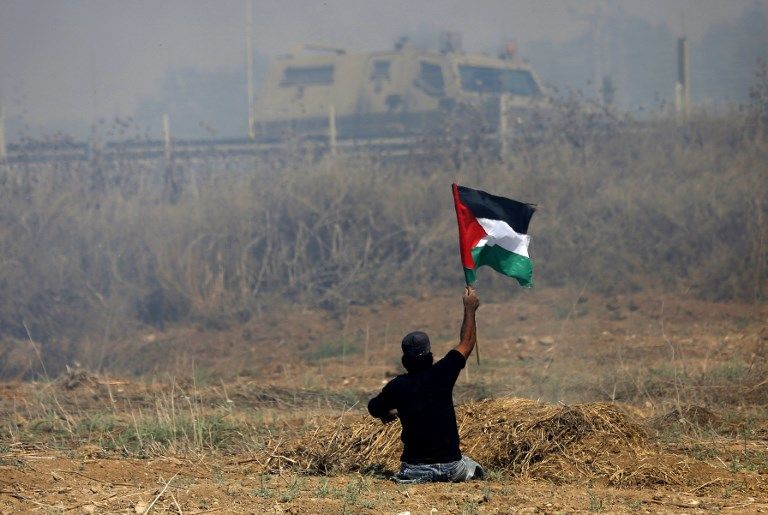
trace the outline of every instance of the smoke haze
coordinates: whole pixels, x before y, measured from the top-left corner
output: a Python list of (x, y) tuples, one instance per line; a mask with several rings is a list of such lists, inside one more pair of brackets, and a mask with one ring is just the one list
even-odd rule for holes
[[(245, 125), (245, 2), (241, 0), (206, 1), (192, 0), (118, 2), (113, 0), (31, 1), (0, 1), (0, 96), (11, 142), (23, 131), (33, 134), (62, 130), (83, 137), (96, 119), (133, 116), (157, 130), (159, 112), (177, 109), (173, 119), (185, 116), (179, 105), (207, 105), (207, 110), (185, 114), (214, 125), (224, 134), (243, 134)], [(506, 41), (515, 40), (544, 78), (560, 86), (583, 87), (592, 76), (595, 28), (622, 39), (621, 26), (641, 27), (636, 38), (626, 40), (623, 56), (644, 55), (644, 44), (656, 52), (656, 44), (669, 50), (659, 58), (663, 67), (674, 55), (674, 38), (685, 32), (694, 44), (693, 77), (713, 80), (702, 67), (697, 71), (695, 48), (719, 29), (743, 21), (747, 13), (758, 13), (761, 21), (751, 23), (757, 39), (742, 41), (725, 59), (742, 56), (746, 63), (738, 69), (754, 67), (754, 55), (765, 55), (767, 2), (750, 0), (598, 1), (572, 2), (552, 0), (410, 2), (399, 0), (384, 2), (340, 0), (323, 2), (301, 1), (255, 1), (253, 33), (257, 72), (262, 71), (271, 57), (287, 52), (297, 42), (318, 42), (360, 51), (390, 48), (398, 36), (407, 35), (417, 42), (433, 43), (441, 29), (461, 32), (466, 51), (494, 52)], [(639, 86), (633, 75), (644, 76), (642, 58), (634, 67), (613, 52), (614, 41), (601, 35), (599, 52), (605, 52), (605, 73), (611, 73), (619, 85), (619, 100), (624, 107), (646, 103), (656, 95), (668, 95), (664, 82)], [(713, 102), (746, 99), (747, 86), (739, 70), (736, 85), (720, 88), (733, 93), (726, 98), (720, 93), (698, 95)], [(174, 98), (185, 93), (185, 81), (204, 85), (194, 101)], [(191, 136), (199, 123), (181, 120), (173, 125)], [(728, 30), (713, 45), (728, 45)], [(220, 99), (207, 93), (216, 90), (225, 92)], [(654, 35), (671, 41), (645, 41)], [(731, 31), (737, 34), (744, 32), (741, 26)]]

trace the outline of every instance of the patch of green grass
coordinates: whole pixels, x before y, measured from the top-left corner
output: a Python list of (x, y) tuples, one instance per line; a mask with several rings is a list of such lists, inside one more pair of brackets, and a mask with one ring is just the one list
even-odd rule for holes
[(259, 487), (254, 491), (254, 495), (263, 498), (270, 498), (273, 496), (273, 492), (269, 485), (269, 476), (261, 474), (260, 479), (260, 483)]
[(684, 435), (685, 437), (685, 432), (681, 428), (679, 424), (672, 424), (665, 427), (659, 432), (658, 437), (659, 441), (664, 444), (671, 444), (679, 442)]
[(44, 413), (38, 418), (30, 422), (28, 427), (30, 432), (52, 436), (63, 435), (69, 433), (69, 428), (65, 420), (64, 420), (54, 412), (47, 412), (49, 413)]
[(347, 484), (344, 493), (344, 498), (345, 504), (357, 505), (360, 500), (360, 496), (361, 494), (370, 490), (370, 481), (359, 474), (355, 480)]
[(665, 362), (656, 366), (649, 367), (648, 371), (651, 378), (656, 378), (666, 380), (672, 380), (679, 374), (679, 370), (674, 366), (670, 364)]
[(490, 482), (496, 482), (500, 483), (504, 481), (505, 477), (501, 471), (494, 469), (489, 470), (487, 469), (485, 470), (486, 474), (485, 479)]
[(20, 470), (24, 468), (26, 465), (24, 461), (17, 458), (9, 457), (0, 457), (0, 466), (12, 466)]
[(762, 452), (744, 452), (746, 453), (732, 454), (728, 463), (730, 472), (735, 473), (748, 471), (751, 472), (765, 473), (768, 469), (768, 453)]
[(322, 478), (318, 484), (315, 492), (316, 496), (320, 498), (324, 498), (328, 496), (330, 492), (329, 483), (328, 478)]
[(76, 427), (75, 438), (95, 442), (106, 450), (115, 450), (144, 455), (148, 455), (172, 448), (221, 449), (237, 441), (236, 437), (242, 433), (243, 428), (231, 422), (222, 415), (183, 416), (173, 419), (150, 417), (133, 418), (129, 421), (121, 421), (110, 415), (92, 415), (81, 420)]
[(303, 354), (305, 360), (312, 362), (358, 354), (361, 350), (359, 343), (351, 341), (345, 338), (342, 338), (337, 340), (325, 341), (309, 348)]
[(78, 421), (76, 425), (76, 431), (81, 432), (101, 434), (114, 431), (119, 425), (118, 419), (110, 413), (90, 413)]
[(749, 464), (750, 469), (761, 474), (765, 474), (768, 473), (768, 452), (756, 452), (750, 455)]
[(296, 498), (299, 494), (304, 481), (301, 476), (296, 475), (293, 480), (286, 490), (281, 496), (281, 502), (289, 502)]
[(375, 508), (377, 503), (376, 500), (372, 499), (363, 499), (359, 504), (360, 507), (367, 509), (373, 509)]
[(360, 491), (356, 484), (351, 483), (346, 486), (344, 493), (344, 500), (346, 504), (356, 505), (360, 494)]
[(177, 488), (183, 489), (187, 489), (196, 483), (196, 478), (191, 476), (176, 476), (173, 481), (173, 486)]
[(592, 513), (602, 512), (605, 508), (603, 499), (596, 496), (591, 492), (588, 492), (589, 498), (589, 506), (588, 510)]
[(714, 448), (696, 444), (691, 447), (690, 452), (691, 456), (700, 461), (704, 461), (708, 459), (716, 457), (718, 453)]
[(751, 317), (745, 316), (737, 316), (732, 319), (735, 328), (738, 330), (742, 330), (749, 326), (753, 321)]
[(225, 481), (223, 470), (218, 466), (214, 466), (212, 470), (212, 479), (216, 485), (221, 486)]
[(502, 496), (511, 496), (515, 494), (516, 490), (510, 485), (503, 485), (500, 492)]
[(745, 378), (751, 368), (740, 357), (735, 356), (726, 362), (713, 367), (709, 374), (714, 379), (730, 381), (739, 381)]

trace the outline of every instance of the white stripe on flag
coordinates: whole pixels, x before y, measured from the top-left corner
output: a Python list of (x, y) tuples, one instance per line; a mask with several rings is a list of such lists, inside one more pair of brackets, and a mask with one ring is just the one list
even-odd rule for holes
[(506, 222), (499, 220), (481, 218), (477, 218), (478, 222), (488, 235), (481, 239), (476, 246), (490, 246), (497, 245), (511, 252), (528, 258), (528, 248), (530, 240), (530, 236), (526, 234), (519, 234)]

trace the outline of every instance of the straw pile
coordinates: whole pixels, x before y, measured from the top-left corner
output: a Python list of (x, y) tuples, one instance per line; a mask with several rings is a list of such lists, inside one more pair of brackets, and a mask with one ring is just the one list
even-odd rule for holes
[[(663, 453), (650, 439), (645, 429), (615, 405), (599, 403), (568, 406), (544, 404), (524, 399), (506, 398), (481, 401), (456, 407), (463, 452), (492, 470), (499, 470), (515, 476), (559, 482), (595, 482), (615, 486), (637, 486), (680, 483), (687, 467), (680, 458)], [(284, 442), (279, 456), (272, 456), (271, 464), (324, 474), (368, 470), (397, 470), (402, 449), (399, 422), (384, 425), (370, 417), (354, 414), (346, 414), (340, 418), (323, 425), (292, 442)]]

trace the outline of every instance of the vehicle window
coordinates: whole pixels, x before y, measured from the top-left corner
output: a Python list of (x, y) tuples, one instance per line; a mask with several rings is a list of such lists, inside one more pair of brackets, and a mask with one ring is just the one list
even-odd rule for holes
[(372, 80), (389, 79), (390, 77), (390, 61), (386, 60), (377, 60), (373, 62), (373, 68), (370, 79)]
[(284, 72), (281, 86), (296, 86), (319, 85), (333, 84), (334, 69), (334, 65), (324, 65), (322, 66), (300, 67), (287, 67)]
[(439, 65), (421, 61), (420, 66), (419, 81), (421, 85), (431, 93), (435, 93), (439, 94), (443, 92), (444, 88), (444, 83), (443, 74), (440, 66)]
[(459, 70), (463, 90), (484, 93), (510, 93), (522, 96), (536, 96), (540, 94), (538, 87), (530, 72), (523, 70), (502, 69), (478, 66), (460, 65)]

